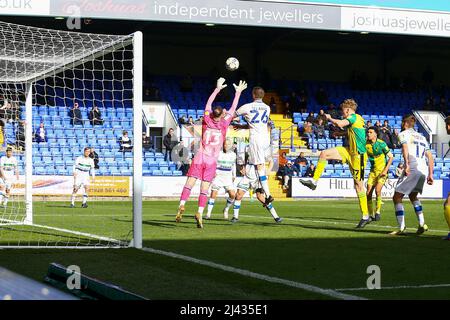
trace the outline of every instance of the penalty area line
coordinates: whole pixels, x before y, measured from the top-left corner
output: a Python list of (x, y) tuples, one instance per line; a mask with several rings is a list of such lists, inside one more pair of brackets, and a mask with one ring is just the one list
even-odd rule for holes
[(146, 252), (165, 256), (213, 268), (232, 273), (238, 274), (243, 276), (260, 280), (272, 283), (279, 284), (323, 295), (342, 300), (367, 300), (367, 298), (347, 294), (331, 289), (326, 289), (311, 285), (266, 275), (253, 272), (246, 270), (216, 263), (209, 261), (179, 254), (172, 252), (145, 247), (141, 249)]

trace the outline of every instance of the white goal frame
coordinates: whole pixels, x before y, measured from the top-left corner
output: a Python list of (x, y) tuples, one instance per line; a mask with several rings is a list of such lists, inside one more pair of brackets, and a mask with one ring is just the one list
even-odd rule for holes
[[(22, 222), (2, 219), (3, 225), (27, 225), (91, 238), (108, 242), (108, 245), (91, 245), (69, 246), (65, 245), (57, 246), (45, 245), (41, 246), (13, 245), (4, 246), (0, 244), (0, 249), (38, 249), (43, 248), (66, 249), (93, 249), (132, 247), (142, 249), (142, 186), (143, 182), (142, 173), (143, 160), (142, 137), (143, 73), (143, 33), (139, 31), (127, 36), (122, 37), (120, 41), (114, 42), (106, 47), (102, 47), (81, 57), (75, 61), (71, 61), (46, 70), (40, 74), (27, 78), (0, 79), (0, 83), (24, 85), (26, 90), (25, 115), (26, 122), (25, 135), (25, 218)], [(103, 56), (116, 50), (126, 48), (129, 44), (133, 46), (133, 143), (133, 172), (132, 176), (133, 208), (132, 222), (133, 236), (129, 243), (103, 236), (72, 230), (36, 224), (33, 218), (33, 163), (32, 158), (33, 138), (33, 84), (53, 73), (58, 73), (82, 64), (90, 60)], [(9, 58), (0, 56), (0, 60)]]

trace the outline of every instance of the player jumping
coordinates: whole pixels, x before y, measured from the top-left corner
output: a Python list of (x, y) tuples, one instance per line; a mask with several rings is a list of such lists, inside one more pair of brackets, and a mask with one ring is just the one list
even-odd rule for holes
[(243, 116), (248, 124), (250, 133), (249, 140), (249, 164), (256, 166), (258, 178), (259, 181), (266, 197), (265, 203), (267, 205), (275, 200), (271, 195), (265, 166), (267, 157), (271, 152), (270, 134), (268, 128), (268, 123), (270, 115), (270, 107), (263, 102), (262, 100), (265, 94), (264, 90), (260, 87), (254, 87), (252, 91), (253, 102), (242, 106), (236, 111), (236, 116)]
[(73, 169), (74, 184), (70, 207), (73, 208), (75, 207), (75, 198), (77, 193), (81, 187), (84, 187), (84, 192), (83, 197), (82, 208), (88, 208), (87, 202), (88, 194), (89, 193), (90, 177), (92, 174), (92, 182), (94, 182), (95, 176), (95, 169), (94, 160), (89, 156), (91, 149), (85, 146), (83, 156), (79, 156), (76, 160)]
[(226, 205), (223, 211), (224, 219), (228, 219), (228, 212), (230, 208), (234, 201), (236, 191), (234, 185), (234, 180), (236, 176), (236, 153), (232, 149), (233, 143), (230, 139), (226, 139), (224, 146), (223, 151), (220, 152), (217, 162), (217, 166), (216, 175), (212, 184), (210, 198), (208, 202), (208, 209), (206, 219), (210, 219), (211, 215), (215, 202), (217, 196), (219, 191), (223, 188), (227, 192), (229, 196), (227, 199)]
[[(419, 222), (419, 226), (416, 233), (421, 234), (428, 230), (428, 226), (425, 223), (421, 202), (417, 199), (418, 193), (422, 193), (424, 184), (426, 179), (429, 185), (433, 185), (433, 174), (434, 162), (432, 154), (429, 147), (429, 143), (423, 135), (413, 129), (417, 119), (412, 115), (405, 115), (402, 120), (402, 131), (399, 135), (399, 140), (402, 146), (402, 153), (405, 163), (405, 167), (402, 175), (399, 179), (394, 193), (393, 200), (395, 207), (395, 212), (399, 226), (399, 229), (390, 233), (392, 235), (399, 235), (404, 234), (406, 228), (404, 214), (404, 207), (402, 201), (404, 195), (408, 195), (413, 206)], [(428, 159), (428, 167), (425, 160)]]
[(18, 164), (17, 160), (13, 155), (13, 151), (11, 147), (6, 148), (6, 156), (2, 156), (0, 160), (0, 175), (2, 178), (0, 182), (0, 202), (2, 206), (6, 208), (9, 199), (12, 186), (14, 178), (14, 176), (17, 182), (19, 179)]
[(270, 213), (274, 219), (276, 223), (280, 223), (284, 220), (276, 214), (277, 213), (272, 203), (266, 203), (267, 197), (264, 191), (261, 187), (261, 182), (259, 178), (258, 180), (257, 170), (255, 166), (251, 164), (248, 164), (243, 168), (242, 173), (244, 176), (238, 184), (237, 191), (234, 203), (234, 211), (233, 216), (231, 220), (232, 223), (236, 223), (239, 219), (239, 213), (241, 206), (241, 201), (247, 191), (251, 189), (255, 190), (257, 198)]
[[(372, 221), (379, 221), (381, 218), (381, 212), (382, 200), (381, 191), (387, 179), (389, 169), (394, 159), (394, 157), (386, 143), (382, 140), (378, 139), (378, 129), (375, 127), (369, 127), (367, 134), (367, 143), (366, 145), (367, 153), (371, 166), (371, 170), (368, 178), (367, 189), (368, 210)], [(374, 215), (373, 208), (372, 196), (374, 190), (376, 194), (376, 209)], [(386, 156), (388, 160), (386, 164)]]
[(328, 160), (338, 160), (348, 164), (354, 180), (354, 185), (359, 201), (362, 218), (356, 227), (361, 229), (370, 221), (367, 202), (367, 196), (365, 191), (363, 182), (364, 178), (364, 172), (367, 160), (366, 145), (366, 138), (365, 121), (360, 115), (356, 114), (357, 104), (354, 99), (347, 99), (340, 105), (344, 118), (344, 120), (334, 119), (328, 114), (326, 115), (327, 119), (340, 128), (347, 127), (348, 138), (349, 142), (349, 147), (336, 147), (321, 151), (318, 163), (315, 170), (313, 180), (306, 180), (300, 179), (300, 183), (315, 191), (318, 182), (324, 170)]
[(198, 210), (195, 216), (198, 228), (203, 228), (202, 220), (202, 216), (207, 200), (207, 193), (211, 182), (215, 176), (218, 156), (225, 140), (228, 127), (233, 118), (240, 96), (241, 92), (247, 88), (247, 84), (241, 80), (238, 86), (234, 85), (236, 92), (232, 105), (228, 113), (224, 112), (223, 108), (219, 106), (212, 108), (212, 104), (215, 98), (220, 91), (227, 86), (224, 78), (219, 78), (215, 89), (209, 98), (206, 105), (202, 126), (202, 140), (199, 149), (194, 158), (187, 174), (188, 178), (182, 192), (176, 218), (176, 222), (180, 222), (185, 209), (185, 204), (189, 197), (192, 188), (195, 184), (197, 179), (201, 179), (200, 194), (198, 201)]

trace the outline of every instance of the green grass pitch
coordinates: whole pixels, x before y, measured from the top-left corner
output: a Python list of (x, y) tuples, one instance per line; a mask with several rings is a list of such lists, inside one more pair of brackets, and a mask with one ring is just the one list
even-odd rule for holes
[[(223, 201), (218, 201), (213, 212), (213, 219), (205, 222), (205, 229), (197, 229), (193, 217), (196, 207), (196, 201), (189, 202), (183, 222), (174, 223), (177, 201), (144, 201), (143, 231), (145, 247), (168, 251), (199, 259), (291, 281), (371, 299), (448, 299), (450, 295), (450, 275), (448, 268), (450, 261), (450, 241), (440, 240), (448, 232), (443, 213), (443, 201), (423, 201), (425, 219), (431, 230), (424, 235), (416, 236), (417, 221), (412, 206), (405, 202), (406, 219), (409, 235), (394, 237), (387, 234), (397, 226), (392, 203), (385, 198), (381, 221), (372, 223), (361, 231), (354, 228), (360, 218), (357, 202), (353, 200), (313, 200), (273, 202), (284, 222), (276, 225), (267, 211), (257, 202), (243, 201), (239, 223), (233, 224), (222, 219)], [(0, 250), (0, 266), (38, 280), (43, 279), (49, 263), (56, 262), (65, 265), (78, 265), (83, 273), (118, 285), (151, 299), (332, 299), (332, 297), (307, 290), (269, 282), (165, 256), (133, 249), (70, 250), (64, 249), (28, 249), (14, 250)], [(127, 239), (131, 228), (131, 202), (91, 202), (89, 208), (69, 208), (63, 202), (36, 202), (34, 206), (36, 223)], [(44, 245), (58, 238), (60, 242), (69, 241), (62, 236), (45, 230), (40, 233), (23, 231), (8, 227), (0, 227), (0, 244), (17, 241)], [(381, 290), (366, 290), (367, 267), (371, 265), (378, 265), (381, 270)]]

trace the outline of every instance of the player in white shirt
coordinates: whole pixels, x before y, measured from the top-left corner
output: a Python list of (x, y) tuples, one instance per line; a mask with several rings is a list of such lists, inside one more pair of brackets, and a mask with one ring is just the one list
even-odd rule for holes
[(6, 156), (2, 156), (0, 160), (0, 174), (1, 178), (0, 185), (0, 202), (3, 207), (6, 207), (8, 202), (13, 182), (15, 181), (17, 182), (19, 178), (18, 166), (17, 159), (13, 155), (13, 151), (11, 147), (6, 148)]
[(432, 154), (429, 147), (429, 143), (423, 135), (413, 129), (417, 119), (412, 115), (405, 115), (402, 120), (402, 131), (399, 135), (399, 140), (402, 146), (402, 153), (405, 163), (405, 167), (402, 175), (398, 181), (393, 198), (397, 220), (399, 225), (399, 229), (390, 233), (393, 235), (399, 235), (404, 234), (406, 229), (404, 213), (404, 207), (402, 201), (404, 195), (408, 195), (413, 206), (419, 222), (419, 226), (416, 233), (421, 234), (428, 230), (428, 226), (425, 224), (421, 201), (418, 200), (418, 193), (422, 193), (425, 181), (426, 180), (429, 185), (433, 185), (433, 174), (434, 162)]
[(94, 182), (95, 176), (95, 165), (93, 159), (89, 156), (91, 151), (89, 147), (85, 147), (83, 156), (79, 156), (76, 160), (73, 168), (73, 172), (74, 182), (73, 191), (71, 199), (71, 208), (75, 207), (75, 198), (78, 191), (82, 186), (84, 189), (82, 208), (87, 208), (87, 201), (89, 189), (90, 181), (90, 177), (92, 174), (92, 182)]
[(252, 91), (253, 101), (240, 107), (236, 112), (236, 116), (243, 116), (248, 124), (250, 133), (249, 142), (249, 164), (256, 166), (258, 177), (258, 179), (266, 197), (265, 204), (267, 205), (274, 200), (270, 193), (265, 164), (266, 164), (266, 160), (271, 154), (270, 134), (267, 126), (270, 115), (270, 107), (263, 102), (262, 100), (265, 94), (264, 90), (260, 87), (254, 87)]
[[(267, 209), (274, 219), (276, 223), (280, 223), (284, 220), (276, 214), (277, 213), (272, 203), (266, 203), (266, 196), (264, 191), (261, 187), (261, 183), (258, 177), (257, 170), (254, 165), (248, 164), (248, 159), (245, 166), (242, 170), (242, 173), (244, 176), (240, 181), (237, 186), (237, 190), (234, 203), (234, 211), (233, 216), (231, 220), (232, 223), (236, 223), (239, 219), (239, 213), (241, 206), (241, 201), (246, 193), (247, 191), (254, 190), (257, 198), (263, 205)], [(264, 160), (269, 163), (273, 161), (269, 156)]]
[(224, 150), (220, 152), (219, 157), (217, 163), (216, 175), (213, 181), (211, 189), (211, 193), (210, 198), (208, 202), (208, 209), (206, 219), (210, 219), (211, 215), (215, 202), (217, 196), (219, 191), (223, 188), (227, 192), (229, 196), (227, 199), (226, 205), (223, 211), (224, 219), (228, 219), (228, 212), (231, 205), (233, 204), (236, 190), (234, 186), (234, 180), (236, 176), (236, 153), (232, 150), (233, 144), (232, 139), (227, 139), (224, 144)]

